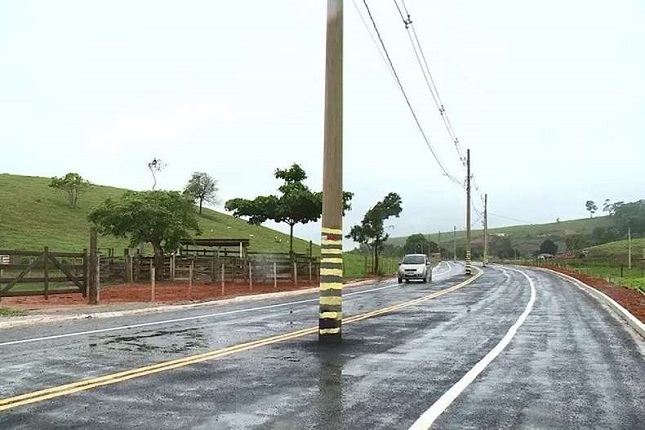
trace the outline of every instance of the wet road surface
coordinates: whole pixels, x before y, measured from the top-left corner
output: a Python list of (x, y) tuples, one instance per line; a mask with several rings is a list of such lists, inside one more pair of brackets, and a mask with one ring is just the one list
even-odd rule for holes
[[(342, 346), (320, 346), (315, 334), (290, 338), (228, 355), (66, 395), (0, 411), (0, 428), (267, 428), (321, 428), (328, 429), (409, 428), (431, 407), (440, 409), (432, 428), (637, 428), (645, 419), (645, 342), (594, 299), (556, 275), (529, 270), (492, 267), (470, 285), (415, 305), (344, 326)], [(302, 296), (133, 317), (72, 322), (49, 327), (25, 327), (0, 331), (0, 408), (4, 399), (42, 389), (177, 359), (312, 327), (317, 324), (317, 296)], [(388, 283), (346, 291), (343, 318), (419, 298), (462, 282), (462, 267), (445, 263), (436, 269), (434, 283), (399, 285)], [(509, 330), (525, 314), (525, 318), (504, 349), (446, 406), (439, 400), (506, 337)]]

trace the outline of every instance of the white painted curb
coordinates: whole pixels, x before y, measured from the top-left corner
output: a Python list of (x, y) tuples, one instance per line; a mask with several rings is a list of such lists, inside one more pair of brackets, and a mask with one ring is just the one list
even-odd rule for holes
[(571, 276), (559, 272), (544, 268), (535, 268), (535, 269), (549, 272), (555, 274), (568, 280), (598, 300), (606, 304), (621, 317), (626, 320), (629, 325), (642, 337), (645, 338), (645, 324), (642, 322), (627, 310), (611, 298), (602, 292)]
[[(208, 306), (218, 306), (236, 303), (294, 296), (304, 295), (319, 292), (319, 287), (314, 287), (306, 289), (271, 293), (243, 295), (228, 299), (216, 300), (179, 305), (162, 305), (119, 311), (112, 311), (59, 315), (48, 315), (7, 317), (7, 321), (0, 321), (0, 329), (30, 325), (58, 323), (61, 322), (88, 319), (99, 319), (121, 317), (141, 314), (158, 313), (190, 309)], [(395, 278), (386, 278), (379, 280), (366, 280), (344, 284), (344, 287), (355, 287), (369, 285), (390, 280)]]

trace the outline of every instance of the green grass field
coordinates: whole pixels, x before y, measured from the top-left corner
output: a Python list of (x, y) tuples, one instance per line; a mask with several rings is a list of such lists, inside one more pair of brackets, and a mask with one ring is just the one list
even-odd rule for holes
[[(606, 216), (600, 217), (563, 221), (555, 223), (522, 225), (488, 229), (490, 235), (503, 234), (510, 239), (513, 246), (519, 249), (522, 254), (529, 254), (538, 249), (541, 243), (546, 239), (550, 239), (557, 243), (560, 250), (566, 250), (565, 239), (567, 235), (578, 234), (590, 235), (595, 227), (605, 227), (611, 225), (611, 220)], [(442, 247), (452, 251), (453, 241), (453, 231), (448, 232), (442, 232), (440, 241), (438, 233), (426, 234), (427, 238), (437, 243), (441, 242)], [(471, 231), (473, 245), (483, 245), (483, 228)], [(463, 247), (465, 243), (466, 231), (457, 231), (456, 236), (457, 247)], [(401, 245), (405, 243), (406, 237), (393, 237), (388, 240), (388, 244)]]
[(618, 241), (588, 248), (588, 254), (585, 258), (562, 262), (568, 267), (579, 270), (589, 275), (604, 278), (615, 284), (634, 288), (638, 288), (645, 292), (645, 263), (642, 259), (644, 255), (645, 245), (645, 238), (641, 238), (632, 240), (632, 269), (628, 269), (628, 240)]
[[(0, 174), (0, 249), (41, 250), (45, 245), (56, 251), (80, 251), (89, 246), (89, 224), (86, 218), (89, 211), (109, 197), (117, 198), (126, 190), (110, 187), (96, 185), (79, 197), (78, 208), (72, 209), (67, 205), (66, 196), (62, 191), (49, 188), (50, 178), (20, 176)], [(202, 231), (202, 238), (250, 238), (250, 251), (288, 252), (290, 239), (287, 235), (265, 227), (251, 225), (242, 220), (205, 208), (199, 220)], [(128, 246), (127, 241), (109, 237), (101, 237), (98, 244), (102, 248), (115, 248), (115, 252), (120, 253)], [(294, 239), (294, 250), (299, 253), (308, 253), (309, 242), (299, 239)], [(318, 253), (318, 246), (313, 249)]]
[[(348, 279), (354, 279), (364, 277), (366, 274), (366, 257), (367, 256), (351, 252), (346, 252), (343, 257), (344, 263), (344, 276)], [(380, 272), (385, 275), (391, 275), (395, 273), (398, 267), (398, 263), (400, 259), (394, 258), (381, 257), (379, 260), (380, 262)]]

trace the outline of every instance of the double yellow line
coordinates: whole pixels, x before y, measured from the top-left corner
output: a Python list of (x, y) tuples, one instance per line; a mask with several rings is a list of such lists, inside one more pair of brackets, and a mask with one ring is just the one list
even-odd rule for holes
[[(306, 336), (318, 332), (318, 327), (309, 328), (236, 345), (217, 350), (129, 370), (58, 386), (3, 399), (0, 399), (0, 411), (6, 410), (71, 394), (144, 376), (162, 372), (206, 361), (222, 358), (230, 355), (289, 340)], [(344, 320), (345, 324), (353, 323), (373, 317), (416, 305), (452, 292), (471, 283), (481, 276), (483, 272), (477, 268), (478, 274), (459, 284), (417, 299), (350, 317)]]

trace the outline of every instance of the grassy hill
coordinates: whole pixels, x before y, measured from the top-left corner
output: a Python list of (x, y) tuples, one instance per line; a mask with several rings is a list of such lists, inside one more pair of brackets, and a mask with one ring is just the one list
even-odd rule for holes
[[(606, 227), (612, 224), (608, 216), (603, 217), (589, 218), (565, 221), (553, 223), (523, 225), (489, 229), (489, 235), (502, 234), (510, 239), (514, 247), (518, 248), (521, 253), (531, 253), (539, 248), (540, 244), (546, 239), (550, 239), (557, 243), (560, 250), (566, 250), (565, 241), (567, 236), (575, 234), (590, 235), (595, 227)], [(441, 241), (441, 246), (449, 250), (453, 247), (453, 232), (442, 232), (440, 241), (438, 233), (425, 235), (428, 239), (438, 243)], [(483, 229), (471, 231), (473, 246), (483, 245)], [(457, 247), (465, 247), (466, 231), (458, 231), (456, 235)], [(396, 245), (404, 245), (406, 237), (389, 238), (388, 243)]]
[[(52, 250), (69, 251), (79, 251), (89, 246), (89, 224), (85, 218), (91, 209), (110, 197), (118, 197), (126, 190), (110, 187), (96, 185), (79, 197), (78, 208), (72, 209), (67, 204), (66, 195), (61, 191), (49, 187), (50, 179), (46, 178), (0, 174), (0, 249), (38, 250), (48, 245)], [(287, 235), (265, 227), (249, 225), (245, 221), (205, 208), (199, 220), (202, 231), (201, 237), (210, 238), (250, 238), (250, 251), (288, 252), (289, 239)], [(101, 237), (98, 244), (102, 248), (114, 248), (118, 252), (127, 247), (128, 242), (112, 237)], [(309, 242), (299, 239), (294, 239), (294, 251), (301, 253), (308, 252)]]
[[(628, 240), (622, 240), (620, 241), (612, 242), (601, 245), (588, 248), (588, 259), (600, 259), (616, 261), (625, 264), (628, 260)], [(632, 239), (632, 261), (634, 264), (638, 263), (643, 256), (643, 250), (645, 250), (645, 238)]]

